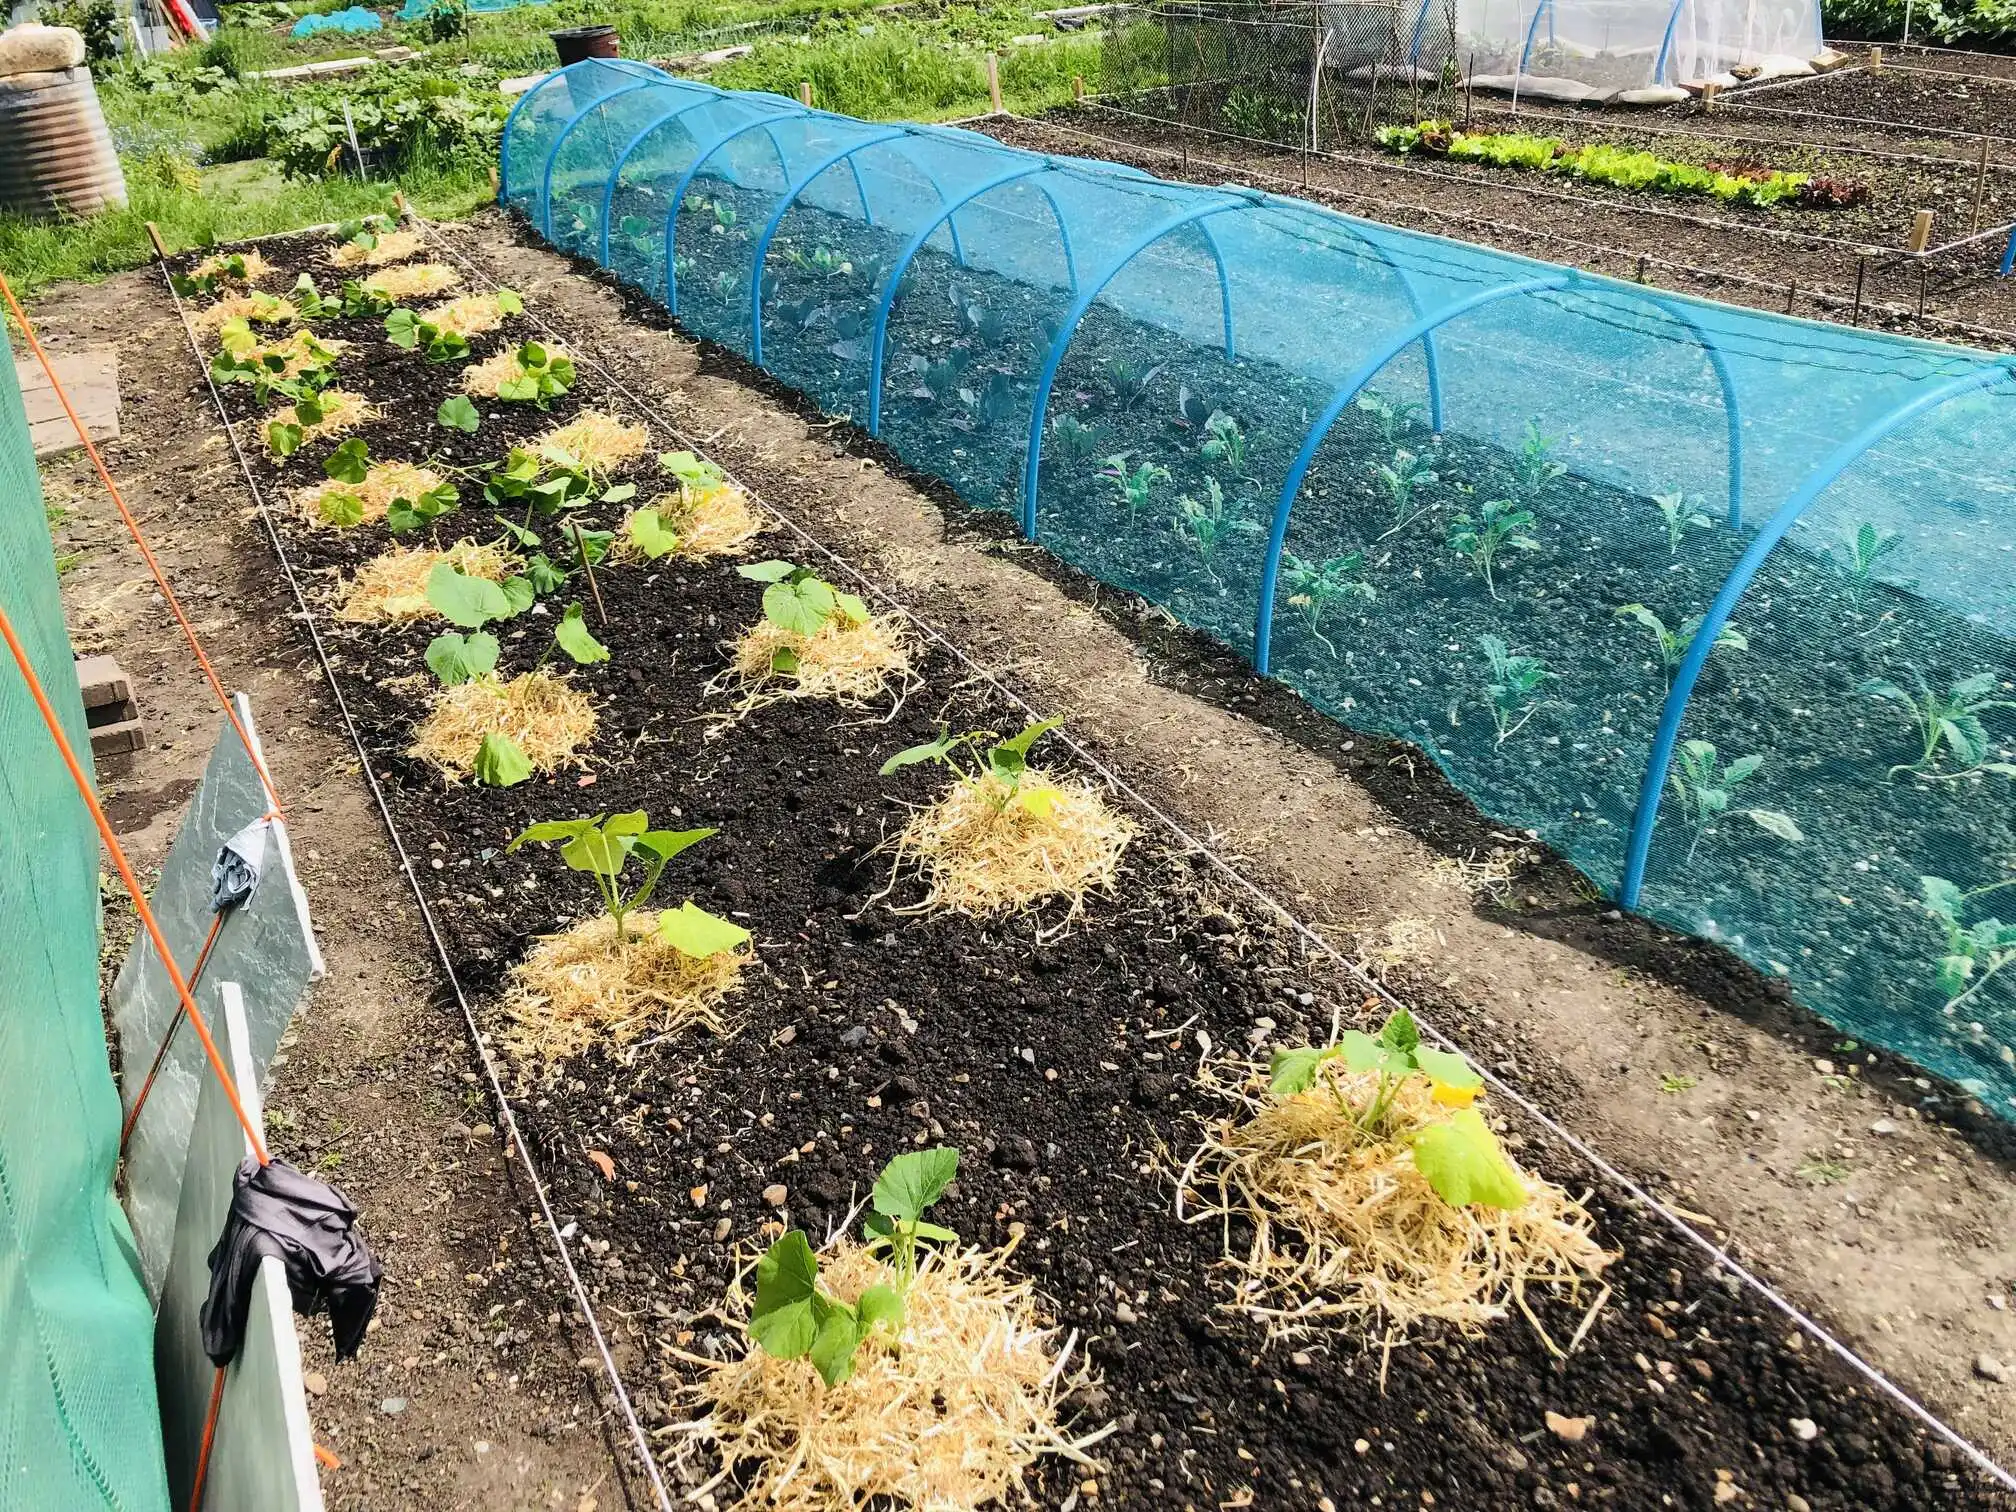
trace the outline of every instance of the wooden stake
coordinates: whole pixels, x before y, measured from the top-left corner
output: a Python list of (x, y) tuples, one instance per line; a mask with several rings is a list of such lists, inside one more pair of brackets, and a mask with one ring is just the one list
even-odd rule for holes
[(1647, 283), (1647, 276), (1648, 258), (1644, 255), (1640, 255), (1637, 260), (1635, 276), (1635, 281), (1641, 286)]
[(801, 104), (809, 109), (813, 104), (813, 90), (811, 82), (807, 81), (801, 81), (798, 87), (798, 97)]
[(1917, 313), (1920, 319), (1924, 319), (1927, 296), (1927, 288), (1928, 270), (1925, 265), (1921, 263), (1920, 270)]
[(1976, 183), (1969, 229), (1970, 234), (1979, 231), (1985, 191), (1986, 174), (1989, 166), (1990, 140), (1984, 136), (1981, 144)]
[(1464, 92), (1465, 104), (1464, 128), (1467, 133), (1472, 125), (1474, 114), (1474, 86), (1473, 82), (1475, 57), (1473, 52), (1469, 58), (1464, 80)]
[(399, 220), (405, 220), (411, 218), (411, 209), (402, 191), (395, 191), (393, 197)]
[(1716, 108), (1716, 103), (1720, 90), (1720, 86), (1713, 82), (1705, 82), (1702, 88), (1701, 100), (1703, 112), (1712, 113)]
[(1072, 80), (1073, 100), (1077, 103), (1082, 103), (1085, 97), (1086, 89), (1082, 75), (1073, 75)]
[(167, 254), (156, 224), (148, 220), (145, 224), (145, 229), (158, 258), (165, 262)]
[(1866, 273), (1866, 257), (1858, 259), (1857, 275), (1852, 318), (1852, 324), (1858, 326), (1863, 303), (1864, 284)]
[(578, 522), (569, 521), (569, 527), (575, 542), (583, 570), (586, 575), (597, 611), (599, 623), (605, 628), (608, 622), (606, 613), (592, 564), (586, 551), (584, 540)]
[(1867, 65), (1870, 72), (1879, 74), (1883, 69), (1883, 49), (1879, 46), (1870, 48)]
[(1916, 212), (1908, 243), (1908, 250), (1913, 253), (1923, 253), (1929, 244), (1934, 218), (1932, 210), (1921, 209)]
[(999, 76), (998, 56), (990, 51), (985, 57), (985, 66), (991, 113), (1000, 116), (1004, 111)]
[(489, 178), (492, 194), (495, 195), (501, 191), (501, 181), (497, 165), (493, 163), (489, 167)]
[(1796, 294), (1796, 281), (1788, 282), (1785, 312), (1788, 316), (1793, 313)]

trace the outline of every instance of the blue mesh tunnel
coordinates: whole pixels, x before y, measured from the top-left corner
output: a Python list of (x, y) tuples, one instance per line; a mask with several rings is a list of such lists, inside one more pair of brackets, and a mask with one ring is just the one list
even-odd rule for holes
[(2016, 818), (2016, 359), (1729, 307), (1370, 222), (1242, 188), (1176, 184), (1112, 164), (1027, 153), (956, 128), (857, 122), (771, 95), (728, 93), (632, 64), (587, 62), (555, 74), (522, 98), (504, 132), (500, 194), (556, 246), (599, 262), (673, 309), (684, 326), (757, 362), (1081, 569), (1162, 605), (1346, 723), (1416, 744), (1490, 817), (1532, 831), (1628, 908), (1731, 949), (1848, 1033), (1906, 1054), (2016, 1118), (2016, 925)]

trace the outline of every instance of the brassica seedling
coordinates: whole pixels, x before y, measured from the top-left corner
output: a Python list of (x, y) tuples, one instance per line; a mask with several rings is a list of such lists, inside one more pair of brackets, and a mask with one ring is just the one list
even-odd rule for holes
[(457, 332), (443, 328), (423, 318), (411, 309), (395, 308), (385, 316), (384, 325), (387, 337), (392, 344), (406, 350), (421, 349), (429, 362), (442, 363), (464, 359), (470, 355), (470, 347), (466, 338)]
[(1270, 1066), (1270, 1091), (1281, 1098), (1311, 1092), (1325, 1063), (1337, 1060), (1354, 1073), (1376, 1075), (1372, 1096), (1361, 1106), (1354, 1104), (1332, 1078), (1324, 1079), (1341, 1112), (1370, 1141), (1393, 1137), (1392, 1112), (1400, 1092), (1418, 1075), (1429, 1083), (1434, 1103), (1454, 1110), (1446, 1116), (1418, 1126), (1408, 1137), (1418, 1171), (1438, 1195), (1454, 1208), (1473, 1205), (1512, 1210), (1524, 1205), (1528, 1194), (1482, 1115), (1471, 1104), (1484, 1086), (1482, 1077), (1462, 1055), (1423, 1045), (1417, 1024), (1405, 1009), (1395, 1009), (1376, 1037), (1357, 1030), (1346, 1031), (1326, 1047), (1275, 1051)]
[(1393, 521), (1381, 535), (1381, 540), (1403, 529), (1430, 511), (1427, 505), (1417, 507), (1417, 496), (1421, 490), (1439, 481), (1439, 474), (1424, 460), (1406, 449), (1396, 450), (1390, 463), (1374, 465), (1375, 479), (1386, 495), (1392, 510)]
[(716, 274), (711, 285), (712, 292), (718, 301), (725, 304), (733, 304), (740, 300), (745, 284), (744, 280), (732, 273), (724, 271)]
[(1480, 504), (1474, 518), (1467, 512), (1453, 517), (1448, 537), (1448, 546), (1470, 562), (1485, 582), (1491, 597), (1496, 600), (1494, 569), (1499, 553), (1506, 547), (1526, 552), (1540, 549), (1538, 540), (1525, 533), (1535, 523), (1532, 512), (1507, 500), (1494, 500)]
[(1218, 549), (1229, 536), (1241, 533), (1258, 533), (1259, 524), (1241, 517), (1236, 507), (1228, 513), (1223, 489), (1216, 479), (1207, 476), (1204, 481), (1206, 501), (1202, 504), (1187, 494), (1177, 500), (1178, 512), (1172, 523), (1175, 533), (1192, 547), (1205, 571), (1215, 577), (1215, 560)]
[(1310, 633), (1336, 655), (1338, 648), (1321, 633), (1321, 623), (1330, 606), (1350, 598), (1370, 602), (1376, 599), (1376, 592), (1371, 585), (1352, 576), (1364, 566), (1364, 552), (1354, 551), (1316, 564), (1289, 552), (1284, 555), (1283, 568), (1290, 591), (1288, 603), (1300, 611)]
[(1094, 457), (1106, 436), (1106, 429), (1102, 426), (1088, 426), (1069, 414), (1059, 416), (1053, 423), (1051, 429), (1051, 449), (1053, 454), (1067, 461), (1082, 461)]
[[(1700, 843), (1719, 817), (1729, 810), (1732, 790), (1752, 776), (1763, 763), (1764, 757), (1753, 753), (1722, 765), (1716, 746), (1706, 740), (1696, 739), (1682, 742), (1677, 751), (1677, 764), (1667, 777), (1680, 803), (1682, 814), (1694, 831), (1685, 861), (1691, 864)], [(1779, 811), (1752, 808), (1740, 811), (1762, 830), (1790, 843), (1803, 841), (1803, 834), (1793, 819)]]
[(724, 199), (716, 199), (712, 205), (715, 223), (710, 229), (714, 234), (730, 235), (735, 234), (737, 222), (737, 213), (733, 205)]
[(807, 254), (794, 246), (785, 252), (786, 260), (799, 271), (827, 278), (850, 274), (854, 271), (851, 263), (840, 254), (825, 246), (820, 246)]
[(1683, 491), (1676, 490), (1669, 493), (1653, 495), (1652, 502), (1661, 514), (1669, 545), (1669, 556), (1677, 555), (1686, 529), (1712, 528), (1713, 521), (1704, 513), (1687, 507)]
[(1528, 420), (1521, 449), (1515, 463), (1515, 472), (1521, 499), (1530, 505), (1553, 482), (1567, 472), (1566, 465), (1555, 457), (1556, 441), (1542, 433), (1536, 420)]
[(906, 1320), (908, 1291), (915, 1278), (917, 1241), (957, 1243), (954, 1231), (925, 1221), (920, 1216), (940, 1199), (957, 1175), (958, 1150), (944, 1147), (904, 1154), (891, 1161), (877, 1180), (872, 1198), (874, 1213), (865, 1222), (871, 1251), (887, 1251), (893, 1281), (873, 1283), (850, 1306), (818, 1289), (818, 1262), (803, 1231), (794, 1229), (775, 1242), (758, 1262), (756, 1296), (749, 1323), (750, 1335), (768, 1356), (784, 1360), (808, 1358), (830, 1389), (851, 1377), (859, 1345), (880, 1325), (899, 1339)]
[[(1615, 617), (1633, 619), (1653, 637), (1668, 684), (1672, 673), (1686, 656), (1705, 617), (1698, 613), (1683, 619), (1677, 630), (1668, 628), (1656, 613), (1643, 604), (1632, 603), (1615, 610)], [(1749, 649), (1747, 638), (1740, 630), (1725, 624), (1717, 633), (1710, 651), (1736, 651)]]
[(986, 386), (977, 393), (967, 389), (960, 390), (960, 397), (969, 412), (968, 425), (975, 430), (989, 430), (1014, 417), (1017, 409), (1012, 383), (1003, 372), (991, 372)]
[(1117, 406), (1123, 410), (1132, 410), (1144, 401), (1150, 385), (1167, 364), (1158, 364), (1143, 371), (1126, 360), (1117, 358), (1106, 360), (1101, 372)]
[[(847, 628), (865, 623), (871, 617), (863, 600), (856, 595), (838, 590), (805, 567), (775, 559), (737, 568), (739, 576), (767, 584), (762, 601), (765, 618), (786, 631), (809, 638), (831, 622)], [(779, 647), (773, 655), (772, 671), (792, 672), (797, 670), (797, 657), (788, 647)]]
[(2016, 961), (2016, 926), (1991, 917), (1968, 924), (1964, 920), (1975, 900), (2016, 884), (2016, 877), (1966, 891), (1941, 876), (1920, 876), (1923, 907), (1944, 927), (1946, 952), (1935, 961), (1935, 980), (1947, 999), (1942, 1011), (1949, 1014), (1980, 993), (1997, 973)]
[(1556, 674), (1547, 671), (1543, 661), (1535, 657), (1512, 654), (1504, 641), (1495, 635), (1483, 634), (1477, 640), (1487, 660), (1486, 703), (1497, 733), (1497, 743), (1501, 745), (1519, 731), (1540, 708), (1541, 702), (1535, 697), (1542, 683)]
[(1206, 461), (1222, 462), (1235, 476), (1243, 472), (1247, 454), (1247, 439), (1237, 419), (1223, 411), (1213, 411), (1205, 422), (1206, 438), (1199, 450)]
[[(1857, 692), (1898, 704), (1915, 728), (1922, 747), (1917, 760), (1891, 766), (1886, 776), (1908, 771), (1925, 781), (1950, 781), (1987, 771), (2016, 779), (2016, 764), (1986, 760), (1993, 748), (1981, 716), (1991, 710), (2016, 708), (2016, 701), (1989, 697), (1999, 688), (1996, 674), (1986, 670), (1955, 681), (1945, 693), (1937, 693), (1914, 666), (1909, 672), (1918, 692), (1914, 694), (1887, 679), (1870, 679), (1859, 685)], [(1960, 769), (1948, 772), (1937, 770), (1942, 750), (1950, 752)]]
[(1145, 461), (1137, 468), (1129, 469), (1126, 453), (1106, 458), (1099, 475), (1115, 482), (1131, 518), (1149, 503), (1155, 486), (1171, 479), (1170, 471), (1160, 465)]
[(1424, 405), (1409, 401), (1390, 401), (1374, 391), (1367, 391), (1360, 394), (1356, 401), (1356, 408), (1371, 415), (1378, 426), (1386, 449), (1390, 452), (1399, 450), (1402, 437), (1414, 426), (1416, 416), (1423, 412)]
[[(954, 735), (942, 727), (936, 739), (898, 752), (881, 766), (880, 775), (886, 776), (904, 767), (927, 762), (943, 765), (961, 781), (978, 788), (991, 779), (993, 808), (997, 815), (1013, 804), (1037, 818), (1049, 818), (1054, 811), (1057, 789), (1041, 786), (1024, 788), (1028, 753), (1036, 740), (1062, 723), (1061, 717), (1032, 723), (1015, 736), (1003, 741), (994, 731), (970, 731)], [(970, 770), (958, 760), (959, 753), (990, 741), (996, 742), (985, 749), (984, 764), (976, 764)]]
[(911, 368), (919, 377), (919, 386), (911, 391), (913, 396), (929, 400), (947, 407), (958, 399), (963, 375), (971, 361), (971, 354), (965, 348), (953, 348), (942, 358), (934, 361), (921, 356), (911, 358)]
[[(645, 810), (533, 824), (508, 843), (507, 854), (530, 842), (559, 845), (562, 860), (572, 869), (592, 876), (620, 943), (628, 942), (627, 917), (648, 903), (667, 864), (685, 850), (718, 832), (712, 828), (675, 831), (650, 829)], [(669, 910), (660, 915), (659, 932), (674, 948), (699, 959), (737, 948), (749, 938), (748, 931), (695, 908), (689, 902), (683, 906), (714, 928), (694, 930), (688, 925), (675, 926), (676, 939), (665, 929), (666, 918), (680, 916)], [(633, 858), (643, 865), (643, 878), (635, 889), (625, 892), (622, 876)]]
[(1877, 562), (1903, 545), (1903, 534), (1880, 532), (1874, 524), (1864, 521), (1843, 542), (1846, 559), (1846, 571), (1852, 596), (1858, 600), (1870, 581)]

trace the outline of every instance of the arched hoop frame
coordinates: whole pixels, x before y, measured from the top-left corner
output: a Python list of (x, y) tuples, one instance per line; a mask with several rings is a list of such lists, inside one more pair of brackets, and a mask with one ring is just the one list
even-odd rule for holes
[[(610, 225), (615, 194), (629, 160), (651, 135), (662, 127), (674, 125), (690, 112), (729, 97), (722, 91), (698, 84), (688, 84), (687, 88), (700, 92), (696, 98), (655, 119), (635, 133), (615, 158), (604, 192), (601, 212), (602, 228), (597, 261), (606, 268), (611, 264), (611, 244)], [(779, 104), (789, 104), (779, 98)]]
[[(611, 91), (578, 111), (568, 119), (556, 135), (547, 155), (538, 200), (539, 210), (537, 222), (543, 234), (550, 240), (554, 239), (552, 205), (552, 192), (554, 173), (561, 152), (573, 132), (593, 115), (619, 99), (647, 90), (666, 87), (652, 81), (639, 81)], [(604, 194), (605, 216), (609, 195), (608, 182)], [(676, 82), (668, 79), (665, 84), (670, 85)]]
[(1620, 906), (1635, 910), (1640, 899), (1658, 809), (1689, 700), (1716, 639), (1767, 558), (1803, 514), (1849, 467), (1906, 424), (1952, 401), (2016, 377), (2016, 365), (1998, 363), (1951, 380), (1909, 402), (1864, 428), (1813, 469), (1751, 542), (1718, 591), (1673, 678), (1640, 787), (1618, 897)]
[(521, 113), (549, 89), (569, 90), (572, 79), (581, 76), (575, 71), (589, 66), (656, 82), (670, 77), (626, 60), (597, 60), (591, 65), (580, 65), (557, 71), (521, 95), (508, 114), (500, 138), (498, 201), (506, 204), (512, 191), (509, 148), (512, 129)]
[[(1256, 208), (1262, 196), (1239, 194), (1188, 208), (1157, 223), (1134, 240), (1091, 284), (1081, 287), (1063, 319), (1040, 373), (1032, 402), (1023, 481), (1022, 526), (1025, 538), (1035, 541), (1038, 484), (1048, 402), (1058, 369), (1077, 327), (1100, 293), (1139, 256), (1180, 228), (1229, 211)], [(1206, 233), (1205, 239), (1216, 265), (1222, 303), (1225, 353), (1229, 361), (1236, 355), (1229, 278), (1217, 242)]]

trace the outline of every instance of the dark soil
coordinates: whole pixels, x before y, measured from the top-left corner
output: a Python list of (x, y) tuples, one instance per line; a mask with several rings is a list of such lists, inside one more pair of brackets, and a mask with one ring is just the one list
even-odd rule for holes
[[(970, 1240), (1000, 1243), (1020, 1224), (1020, 1252), (1064, 1327), (1084, 1330), (1105, 1382), (1078, 1405), (1086, 1424), (1117, 1420), (1097, 1500), (1140, 1507), (1335, 1503), (1505, 1508), (1593, 1501), (1619, 1507), (1712, 1506), (1723, 1475), (1756, 1505), (1902, 1509), (2001, 1506), (1936, 1444), (1844, 1370), (1788, 1337), (1787, 1324), (1655, 1221), (1599, 1191), (1590, 1200), (1617, 1261), (1612, 1296), (1578, 1352), (1557, 1363), (1523, 1320), (1501, 1322), (1483, 1341), (1431, 1337), (1395, 1351), (1382, 1393), (1380, 1356), (1339, 1339), (1274, 1350), (1220, 1302), (1215, 1233), (1175, 1223), (1165, 1174), (1195, 1140), (1194, 1031), (1218, 1047), (1304, 1042), (1361, 993), (1210, 890), (1202, 872), (1149, 835), (1133, 847), (1119, 891), (1062, 933), (1054, 911), (997, 924), (897, 914), (915, 890), (891, 879), (875, 844), (937, 781), (924, 770), (878, 780), (878, 758), (938, 728), (1014, 721), (935, 651), (922, 666), (928, 691), (882, 722), (791, 704), (725, 723), (703, 687), (722, 664), (721, 641), (754, 616), (756, 591), (725, 565), (604, 572), (611, 662), (568, 672), (602, 702), (603, 725), (579, 772), (502, 791), (449, 786), (403, 753), (421, 705), (410, 679), (433, 627), (392, 632), (325, 624), (350, 699), (445, 930), (463, 981), (488, 994), (529, 941), (591, 908), (591, 891), (549, 855), (503, 848), (527, 821), (633, 807), (723, 832), (679, 862), (664, 892), (746, 920), (760, 942), (736, 1040), (647, 1042), (626, 1062), (590, 1055), (518, 1104), (607, 1311), (658, 1319), (659, 1343), (718, 1353), (741, 1345), (705, 1317), (766, 1218), (761, 1189), (785, 1182), (788, 1219), (822, 1233), (898, 1148), (943, 1139), (966, 1155), (949, 1218)], [(329, 324), (360, 345), (343, 359), (344, 383), (373, 397), (387, 417), (361, 431), (376, 457), (495, 459), (507, 444), (605, 398), (586, 378), (547, 415), (504, 413), (466, 440), (429, 423), (455, 372), (384, 346), (372, 322)], [(340, 571), (387, 544), (381, 526), (334, 534), (282, 523), (297, 563)], [(656, 1421), (678, 1421), (679, 1366), (637, 1364), (630, 1383)], [(1589, 1177), (1516, 1120), (1509, 1136), (1526, 1158), (1573, 1188)], [(270, 496), (317, 478), (326, 442), (281, 465), (254, 460)], [(537, 659), (550, 618), (505, 631), (507, 673)], [(1574, 1332), (1581, 1306), (1536, 1298), (1537, 1314), (1556, 1339)], [(1546, 1410), (1597, 1419), (1579, 1445), (1547, 1432)], [(289, 272), (316, 265), (314, 243), (261, 248)], [(1043, 1472), (1039, 1502), (1059, 1506), (1078, 1478)], [(1479, 1057), (1516, 1053), (1516, 1042), (1479, 1028)], [(617, 1176), (606, 1183), (582, 1151), (610, 1156)], [(472, 504), (445, 526), (482, 534)], [(1789, 1425), (1803, 1417), (1821, 1430), (1807, 1443)]]
[(1906, 68), (1861, 69), (1837, 72), (1786, 87), (1757, 92), (1753, 99), (1738, 91), (1732, 102), (1742, 114), (1756, 113), (1755, 106), (1828, 115), (1862, 123), (1881, 122), (1895, 135), (1983, 135), (2008, 143), (2016, 126), (2016, 79), (1941, 77), (1913, 62)]

